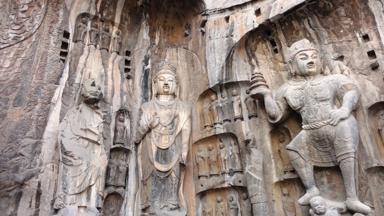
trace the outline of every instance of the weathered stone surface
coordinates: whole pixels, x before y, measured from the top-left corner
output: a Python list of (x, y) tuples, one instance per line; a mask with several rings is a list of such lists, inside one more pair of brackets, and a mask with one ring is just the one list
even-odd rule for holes
[[(120, 215), (127, 216), (150, 215), (237, 215), (303, 216), (316, 215), (371, 215), (380, 216), (384, 214), (384, 114), (383, 65), (384, 31), (383, 0), (320, 0), (316, 1), (294, 0), (130, 0), (4, 0), (0, 5), (0, 215)], [(102, 97), (84, 97), (83, 90), (90, 80), (96, 80), (94, 87), (99, 86)], [(312, 43), (308, 46), (298, 46), (296, 42), (305, 38)], [(165, 72), (159, 68), (165, 61), (170, 66)], [(316, 73), (308, 77), (305, 73), (313, 69)]]

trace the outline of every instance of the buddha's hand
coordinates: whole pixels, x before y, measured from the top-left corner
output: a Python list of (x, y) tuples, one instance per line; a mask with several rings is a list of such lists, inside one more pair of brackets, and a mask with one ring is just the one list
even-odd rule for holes
[(149, 127), (150, 125), (151, 130), (152, 129), (158, 126), (158, 125), (160, 121), (160, 119), (158, 115), (157, 116), (157, 112), (156, 114), (155, 112), (150, 121)]
[(346, 119), (350, 115), (350, 111), (346, 108), (341, 107), (341, 108), (331, 111), (330, 116), (330, 124), (334, 126), (336, 125), (342, 120)]

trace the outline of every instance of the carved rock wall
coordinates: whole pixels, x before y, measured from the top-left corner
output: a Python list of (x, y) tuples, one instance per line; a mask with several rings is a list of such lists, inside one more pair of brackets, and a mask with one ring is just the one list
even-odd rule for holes
[[(384, 42), (384, 2), (380, 0), (353, 0), (285, 1), (281, 0), (239, 1), (111, 0), (74, 0), (58, 1), (33, 0), (29, 1), (5, 1), (0, 4), (0, 211), (5, 215), (60, 215), (64, 204), (60, 202), (60, 191), (66, 183), (59, 177), (66, 171), (62, 169), (63, 155), (59, 135), (63, 129), (60, 125), (73, 109), (81, 104), (81, 90), (86, 80), (92, 79), (100, 86), (103, 96), (98, 108), (103, 119), (101, 138), (108, 160), (105, 173), (101, 178), (105, 183), (97, 211), (104, 215), (140, 215), (140, 197), (137, 190), (142, 183), (139, 166), (140, 156), (134, 141), (138, 128), (141, 105), (154, 98), (152, 80), (160, 64), (165, 61), (175, 67), (180, 90), (178, 98), (192, 106), (192, 131), (185, 171), (183, 194), (187, 202), (188, 215), (309, 215), (309, 206), (300, 206), (297, 201), (306, 191), (291, 162), (286, 147), (301, 130), (302, 119), (299, 114), (292, 113), (280, 124), (269, 124), (263, 101), (249, 95), (251, 76), (256, 72), (261, 73), (270, 89), (277, 89), (289, 79), (288, 46), (305, 37), (318, 46), (323, 60), (323, 72), (329, 74), (344, 74), (355, 81), (361, 93), (361, 97), (353, 114), (357, 119), (360, 136), (357, 152), (357, 183), (359, 199), (374, 210), (369, 215), (384, 215), (384, 191), (381, 186), (384, 180), (384, 94), (383, 90)], [(323, 196), (342, 203), (346, 196), (341, 172), (338, 167), (315, 168), (315, 180)], [(341, 215), (353, 215), (352, 211), (344, 211)]]

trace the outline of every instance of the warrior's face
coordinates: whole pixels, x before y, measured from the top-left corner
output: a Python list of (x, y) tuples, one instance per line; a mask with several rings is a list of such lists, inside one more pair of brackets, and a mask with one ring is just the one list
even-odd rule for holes
[(293, 60), (292, 65), (296, 75), (301, 76), (313, 76), (321, 73), (321, 61), (319, 57), (318, 52), (317, 50), (305, 50), (296, 54)]
[(175, 76), (171, 75), (173, 74), (166, 73), (164, 73), (157, 76), (156, 80), (157, 94), (160, 95), (176, 95), (176, 91), (177, 85)]

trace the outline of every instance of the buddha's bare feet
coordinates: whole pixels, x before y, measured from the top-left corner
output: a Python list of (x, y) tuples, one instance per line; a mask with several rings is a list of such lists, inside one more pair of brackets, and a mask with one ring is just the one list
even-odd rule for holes
[(319, 195), (320, 193), (320, 192), (317, 187), (313, 187), (309, 189), (308, 189), (304, 195), (298, 200), (298, 203), (301, 205), (309, 205), (309, 203), (310, 199), (314, 197)]
[(347, 200), (345, 202), (347, 209), (351, 210), (351, 211), (364, 214), (368, 214), (371, 210), (371, 208), (363, 203), (356, 199), (347, 198)]

